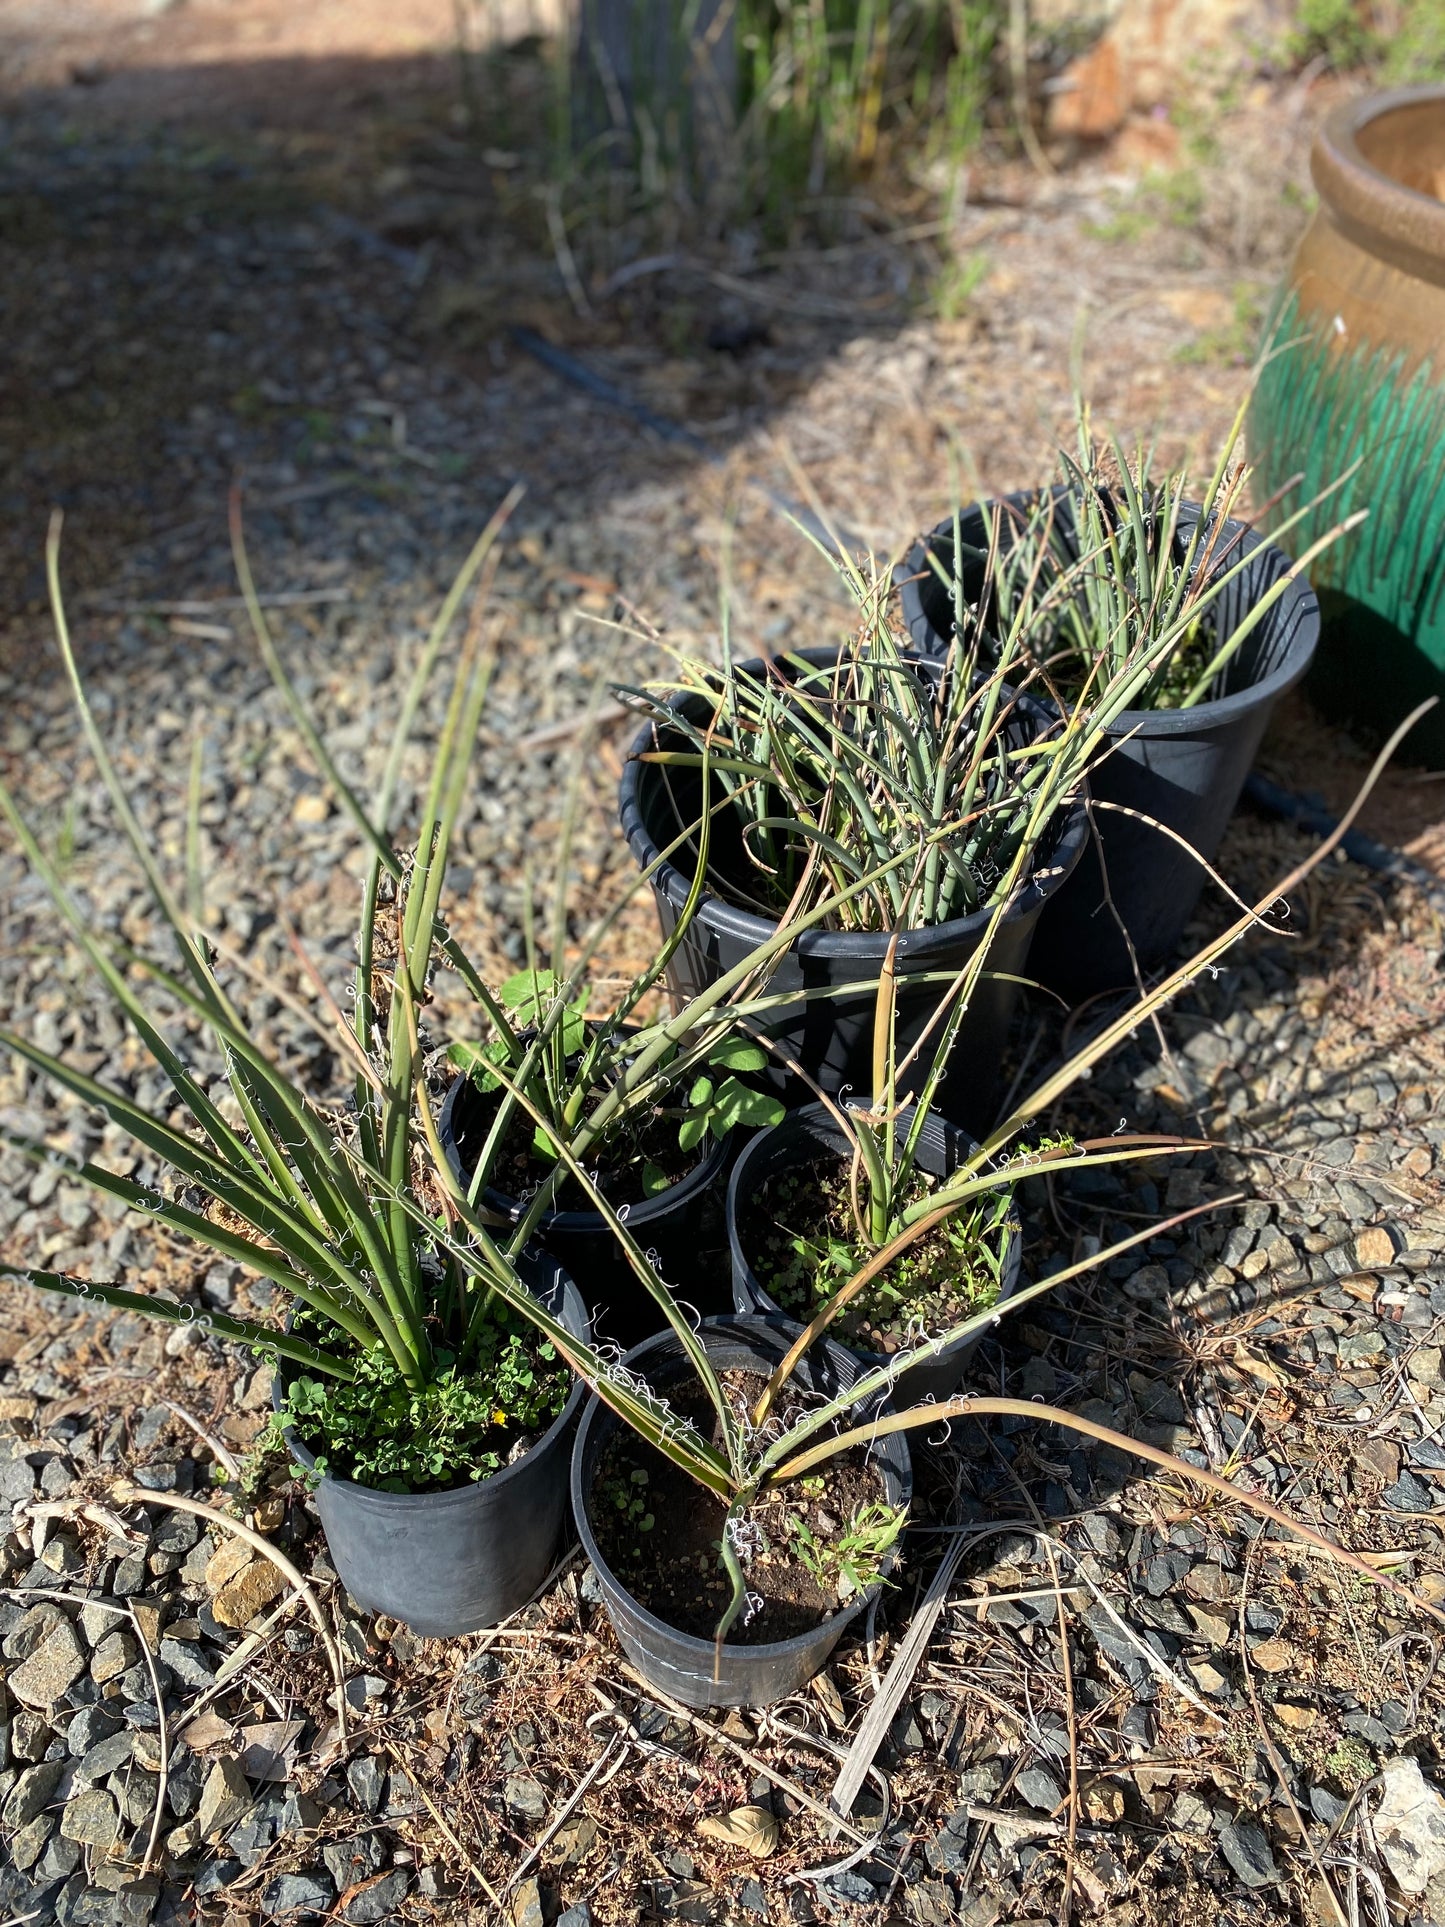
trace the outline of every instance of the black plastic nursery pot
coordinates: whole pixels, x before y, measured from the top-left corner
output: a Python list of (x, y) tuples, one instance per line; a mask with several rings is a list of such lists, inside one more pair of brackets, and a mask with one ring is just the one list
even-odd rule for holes
[[(786, 999), (766, 1028), (808, 1076), (800, 1078), (770, 1060), (769, 1078), (790, 1107), (811, 1101), (815, 1084), (831, 1095), (848, 1086), (861, 1092), (871, 1085), (876, 988), (891, 935), (815, 930), (801, 932), (774, 972), (768, 994)], [(1040, 917), (1083, 854), (1088, 825), (1081, 802), (1062, 809), (1032, 870), (1000, 921), (955, 1043), (935, 1108), (973, 1131), (984, 1131), (993, 1123), (999, 1066)], [(895, 958), (898, 986), (895, 1026), (900, 1057), (929, 1028), (950, 980), (965, 968), (987, 936), (993, 910), (981, 909), (967, 916), (902, 934)], [(695, 775), (639, 760), (646, 751), (663, 744), (665, 733), (649, 723), (632, 744), (620, 787), (620, 822), (638, 866), (647, 869), (700, 813), (700, 782)], [(679, 1000), (696, 995), (742, 962), (777, 931), (777, 921), (748, 911), (707, 889), (669, 970), (670, 989)], [(683, 867), (668, 859), (650, 877), (664, 932), (670, 936), (685, 905), (693, 878)], [(730, 810), (715, 815), (711, 838), (721, 875), (741, 850), (741, 829)], [(707, 715), (707, 697), (688, 691), (670, 704), (695, 720)], [(800, 650), (795, 655), (815, 665), (834, 660), (834, 650)], [(932, 1057), (926, 1043), (910, 1075), (921, 1077)], [(1031, 704), (1036, 720), (1025, 727), (1048, 726), (1043, 711)], [(762, 662), (743, 663), (743, 672), (760, 673)]]
[[(739, 1312), (773, 1318), (794, 1316), (777, 1305), (751, 1268), (743, 1247), (739, 1219), (772, 1176), (823, 1157), (849, 1157), (852, 1147), (846, 1132), (822, 1104), (814, 1104), (790, 1113), (781, 1123), (755, 1135), (733, 1169), (727, 1196), (727, 1217), (734, 1304)], [(890, 1399), (898, 1410), (953, 1396), (983, 1336), (982, 1330), (951, 1344), (897, 1376)], [(942, 1178), (958, 1168), (977, 1147), (973, 1138), (934, 1114), (927, 1119), (918, 1145), (917, 1164), (928, 1175)], [(1017, 1287), (1021, 1263), (1021, 1225), (1012, 1210), (1007, 1221), (1008, 1247), (995, 1304), (1001, 1306)], [(887, 1356), (849, 1347), (866, 1369), (887, 1365)], [(911, 1115), (900, 1116), (900, 1131), (907, 1129)]]
[[(572, 1456), (572, 1500), (581, 1543), (596, 1573), (607, 1613), (625, 1653), (650, 1684), (692, 1708), (770, 1705), (796, 1691), (824, 1665), (849, 1624), (868, 1606), (880, 1587), (868, 1588), (810, 1631), (777, 1642), (743, 1645), (724, 1642), (719, 1660), (712, 1641), (681, 1632), (644, 1609), (602, 1556), (590, 1522), (591, 1489), (605, 1446), (621, 1421), (594, 1396), (585, 1409)], [(788, 1322), (746, 1317), (706, 1321), (700, 1331), (715, 1368), (770, 1371), (780, 1362), (799, 1328)], [(624, 1362), (662, 1392), (689, 1369), (677, 1336), (668, 1331), (633, 1349)], [(813, 1348), (794, 1374), (799, 1385), (837, 1392), (854, 1382), (859, 1368), (850, 1354), (825, 1342)], [(897, 1432), (878, 1439), (871, 1450), (890, 1505), (907, 1505), (912, 1493), (912, 1468), (905, 1434)], [(891, 1550), (880, 1565), (885, 1579), (895, 1557)]]
[[(729, 1307), (720, 1272), (716, 1283), (698, 1262), (709, 1199), (722, 1190), (732, 1149), (730, 1140), (709, 1140), (693, 1170), (657, 1195), (625, 1207), (627, 1227), (644, 1252), (654, 1256), (662, 1276), (676, 1293), (703, 1316), (724, 1313)], [(661, 1313), (637, 1277), (606, 1220), (594, 1209), (545, 1212), (536, 1229), (535, 1241), (559, 1260), (581, 1292), (597, 1336), (627, 1348), (656, 1331)], [(466, 1077), (459, 1077), (449, 1088), (438, 1118), (439, 1137), (452, 1172), (464, 1186), (472, 1174), (462, 1148), (468, 1139), (480, 1094)], [(482, 1194), (486, 1207), (516, 1224), (524, 1208), (518, 1201), (489, 1187)]]
[[(413, 1494), (384, 1491), (326, 1474), (313, 1491), (333, 1564), (345, 1588), (362, 1606), (403, 1621), (417, 1635), (442, 1638), (493, 1626), (527, 1603), (551, 1571), (566, 1525), (569, 1451), (586, 1388), (577, 1380), (560, 1416), (520, 1460), (485, 1479), (442, 1491)], [(519, 1265), (520, 1276), (542, 1303), (578, 1337), (588, 1336), (587, 1314), (576, 1288), (556, 1260), (528, 1252)], [(294, 1460), (309, 1472), (315, 1455), (289, 1429), (285, 1437)], [(292, 1361), (281, 1361), (275, 1394), (302, 1373)]]
[[(1089, 789), (1096, 808), (1081, 860), (1038, 919), (1029, 973), (1071, 1002), (1135, 982), (1127, 934), (1143, 971), (1156, 967), (1174, 952), (1202, 892), (1207, 873), (1191, 851), (1212, 863), (1277, 702), (1307, 672), (1319, 637), (1319, 608), (1306, 578), (1292, 582), (1252, 631), (1225, 673), (1223, 693), (1190, 709), (1125, 711), (1108, 730), (1109, 746), (1090, 768)], [(930, 552), (952, 580), (955, 526), (948, 520), (915, 545), (897, 572), (906, 627), (920, 654), (941, 656), (953, 631), (952, 592), (929, 563)], [(1218, 626), (1227, 634), (1291, 567), (1289, 558), (1242, 523), (1225, 521), (1220, 552), (1249, 563), (1222, 592), (1215, 605)], [(980, 505), (959, 518), (964, 547), (986, 549), (991, 505)], [(1019, 493), (1001, 498), (1004, 507), (1022, 514), (1038, 497)], [(1152, 825), (1156, 822), (1182, 839), (1187, 849)], [(982, 563), (971, 596), (982, 588)], [(1117, 813), (1132, 810), (1150, 823)], [(1185, 507), (1180, 522), (1199, 513)]]

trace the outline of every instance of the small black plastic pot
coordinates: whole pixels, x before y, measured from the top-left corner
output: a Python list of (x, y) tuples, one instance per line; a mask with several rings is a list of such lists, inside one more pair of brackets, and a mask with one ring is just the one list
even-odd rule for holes
[[(767, 1024), (775, 1040), (823, 1091), (866, 1090), (871, 1083), (876, 990), (890, 934), (810, 930), (801, 932), (772, 975), (768, 994), (788, 999)], [(943, 1114), (980, 1133), (994, 1122), (998, 1069), (1040, 917), (1083, 853), (1088, 827), (1081, 802), (1062, 809), (1035, 866), (1002, 918), (956, 1040), (936, 1106)], [(962, 918), (904, 933), (898, 942), (896, 1036), (901, 1058), (931, 1023), (950, 980), (963, 970), (985, 939), (993, 912), (984, 908)], [(665, 730), (650, 724), (633, 741), (619, 792), (621, 824), (639, 868), (648, 868), (702, 810), (698, 773), (662, 767), (639, 758), (665, 740)], [(777, 931), (777, 921), (743, 909), (708, 889), (669, 969), (669, 988), (680, 1001), (697, 995), (747, 958)], [(670, 859), (653, 871), (651, 881), (664, 933), (671, 935), (686, 902), (693, 878)], [(741, 827), (732, 810), (714, 816), (710, 873), (724, 877), (741, 859)], [(768, 1077), (790, 1108), (813, 1100), (815, 1086), (771, 1061)], [(697, 720), (708, 714), (707, 697), (689, 691), (673, 698), (670, 706)], [(1039, 704), (1019, 703), (1020, 727), (1038, 731), (1050, 723)], [(801, 650), (798, 657), (819, 664), (834, 660), (835, 650)], [(914, 1076), (926, 1070), (930, 1052), (926, 1043)], [(743, 672), (760, 673), (757, 660), (741, 665)]]
[[(606, 1220), (594, 1209), (545, 1212), (535, 1232), (535, 1241), (562, 1263), (582, 1294), (598, 1336), (628, 1348), (657, 1330), (660, 1312), (633, 1271)], [(709, 1140), (696, 1167), (655, 1196), (626, 1207), (625, 1223), (644, 1252), (655, 1254), (662, 1278), (702, 1316), (724, 1313), (729, 1308), (722, 1282), (709, 1286), (706, 1268), (697, 1265), (709, 1200), (724, 1184), (732, 1147), (730, 1140)], [(469, 1079), (460, 1076), (449, 1088), (438, 1118), (439, 1137), (450, 1168), (460, 1183), (467, 1186), (472, 1176), (461, 1147), (468, 1140), (480, 1097)], [(516, 1224), (524, 1211), (520, 1202), (487, 1186), (482, 1199), (488, 1209)]]
[[(1071, 1002), (1135, 982), (1125, 929), (1143, 970), (1155, 968), (1174, 952), (1201, 894), (1207, 873), (1190, 851), (1212, 863), (1277, 701), (1306, 674), (1319, 637), (1319, 604), (1302, 576), (1285, 590), (1249, 636), (1225, 672), (1223, 693), (1190, 709), (1125, 711), (1108, 730), (1109, 747), (1089, 769), (1091, 799), (1118, 809), (1096, 809), (1082, 859), (1041, 915), (1030, 959), (1030, 975)], [(897, 571), (904, 619), (915, 648), (936, 658), (945, 651), (953, 630), (952, 592), (928, 563), (931, 552), (951, 582), (955, 531), (949, 520), (915, 545)], [(1241, 523), (1226, 520), (1220, 542), (1230, 566), (1245, 556), (1250, 563), (1226, 586), (1214, 605), (1219, 630), (1228, 634), (1291, 566), (1288, 556)], [(969, 509), (958, 525), (966, 549), (987, 549), (990, 504)], [(1004, 507), (1023, 514), (1039, 498), (1028, 493), (1001, 497)], [(971, 600), (984, 587), (981, 561), (973, 583), (964, 582)], [(1153, 820), (1146, 823), (1117, 813), (1121, 807)], [(1068, 540), (1067, 509), (1060, 507), (1060, 530)], [(1155, 821), (1182, 839), (1187, 849), (1152, 825)], [(1186, 526), (1199, 510), (1185, 506), (1180, 519)]]
[[(778, 1642), (749, 1645), (723, 1644), (716, 1672), (714, 1643), (676, 1630), (644, 1609), (602, 1557), (590, 1521), (591, 1487), (604, 1450), (620, 1420), (594, 1396), (586, 1406), (572, 1456), (572, 1500), (581, 1542), (597, 1576), (607, 1613), (625, 1653), (650, 1684), (692, 1708), (770, 1705), (796, 1691), (824, 1665), (849, 1624), (866, 1608), (880, 1587), (861, 1593), (813, 1630)], [(708, 1356), (717, 1369), (773, 1370), (800, 1328), (788, 1322), (744, 1317), (706, 1321), (701, 1329)], [(670, 1332), (645, 1342), (626, 1357), (625, 1364), (661, 1392), (690, 1370), (679, 1340)], [(800, 1385), (834, 1393), (854, 1382), (859, 1368), (850, 1354), (824, 1341), (800, 1364), (794, 1377)], [(872, 1452), (891, 1505), (907, 1505), (912, 1491), (912, 1467), (905, 1434), (899, 1432), (877, 1439)], [(891, 1550), (882, 1563), (885, 1577), (896, 1555)]]
[[(777, 1305), (749, 1265), (740, 1236), (739, 1219), (771, 1178), (791, 1167), (808, 1164), (820, 1157), (848, 1158), (853, 1147), (845, 1131), (822, 1104), (814, 1104), (790, 1113), (781, 1123), (757, 1134), (735, 1164), (726, 1200), (734, 1304), (738, 1312), (775, 1318), (792, 1316)], [(896, 1378), (890, 1400), (898, 1410), (953, 1396), (983, 1336), (981, 1329), (914, 1365)], [(933, 1114), (926, 1121), (916, 1154), (919, 1168), (930, 1176), (945, 1177), (960, 1166), (978, 1146), (966, 1133)], [(1007, 1221), (1008, 1247), (996, 1302), (1000, 1306), (1017, 1288), (1021, 1262), (1021, 1225), (1012, 1210)], [(888, 1364), (887, 1356), (850, 1348), (867, 1370)], [(912, 1114), (900, 1116), (900, 1131), (908, 1129)]]
[[(359, 1605), (403, 1621), (416, 1635), (445, 1638), (495, 1625), (527, 1603), (551, 1571), (566, 1525), (569, 1452), (586, 1387), (577, 1381), (559, 1418), (520, 1460), (485, 1479), (443, 1491), (412, 1494), (378, 1490), (340, 1477), (322, 1476), (313, 1493), (336, 1573)], [(578, 1292), (557, 1261), (529, 1251), (519, 1263), (520, 1276), (542, 1303), (578, 1337), (588, 1337), (587, 1315)], [(315, 1455), (290, 1429), (284, 1434), (294, 1460), (309, 1472)], [(274, 1398), (302, 1372), (298, 1365), (281, 1361)]]

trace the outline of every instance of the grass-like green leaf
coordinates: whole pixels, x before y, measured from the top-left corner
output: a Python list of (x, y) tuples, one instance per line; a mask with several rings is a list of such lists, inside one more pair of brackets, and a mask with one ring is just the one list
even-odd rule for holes
[(117, 1310), (134, 1312), (181, 1327), (194, 1328), (240, 1344), (267, 1357), (287, 1359), (333, 1377), (350, 1379), (354, 1367), (345, 1359), (282, 1331), (237, 1318), (219, 1311), (197, 1311), (195, 1307), (107, 1283), (96, 1282), (46, 1270), (0, 1265), (0, 1277), (85, 1303), (98, 1303)]

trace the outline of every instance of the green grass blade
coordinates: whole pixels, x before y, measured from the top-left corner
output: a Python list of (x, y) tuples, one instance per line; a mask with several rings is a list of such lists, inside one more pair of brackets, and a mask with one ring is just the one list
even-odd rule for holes
[(182, 1327), (195, 1326), (269, 1357), (282, 1357), (345, 1381), (354, 1377), (354, 1369), (345, 1360), (282, 1331), (235, 1318), (219, 1311), (196, 1312), (194, 1307), (131, 1291), (111, 1283), (92, 1282), (49, 1271), (0, 1265), (0, 1277), (82, 1302), (103, 1304), (115, 1309), (133, 1312)]
[(298, 1267), (320, 1280), (334, 1279), (338, 1287), (365, 1295), (365, 1288), (340, 1257), (306, 1221), (295, 1214), (284, 1199), (266, 1190), (250, 1170), (230, 1166), (214, 1153), (135, 1104), (133, 1100), (81, 1072), (16, 1033), (0, 1027), (0, 1046), (11, 1050), (53, 1082), (96, 1109), (186, 1179), (203, 1187), (217, 1202), (233, 1210), (263, 1236), (272, 1239)]
[(194, 1119), (221, 1155), (247, 1165), (258, 1178), (264, 1166), (224, 1118), (203, 1088), (193, 1078), (162, 1031), (154, 1023), (122, 973), (100, 943), (4, 785), (0, 783), (0, 807), (26, 857), (89, 962), (134, 1027)]

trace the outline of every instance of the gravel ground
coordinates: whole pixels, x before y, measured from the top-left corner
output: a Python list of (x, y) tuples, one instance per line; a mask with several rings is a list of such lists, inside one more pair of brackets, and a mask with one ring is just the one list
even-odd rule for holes
[[(987, 296), (951, 322), (921, 307), (936, 243), (863, 236), (774, 270), (720, 254), (591, 294), (580, 316), (504, 166), (480, 174), (425, 73), (398, 101), (328, 118), (323, 87), (262, 114), (153, 127), (138, 82), (109, 116), (103, 89), (8, 103), (5, 320), (23, 378), (5, 399), (4, 579), (16, 585), (0, 640), (3, 769), (101, 930), (143, 942), (155, 933), (88, 764), (46, 634), (38, 550), (51, 503), (67, 508), (65, 575), (96, 709), (150, 831), (179, 859), (189, 746), (201, 733), (204, 861), (215, 931), (248, 960), (253, 1021), (323, 1094), (337, 1066), (266, 988), (300, 981), (274, 916), (280, 905), (324, 970), (345, 967), (358, 864), (238, 621), (224, 528), (226, 488), (241, 474), (253, 558), (285, 651), (348, 775), (374, 775), (403, 664), (476, 530), (513, 480), (526, 481), (494, 592), (501, 658), (455, 884), (458, 931), (497, 965), (514, 956), (523, 871), (555, 844), (573, 744), (583, 746), (582, 899), (602, 901), (626, 873), (610, 824), (620, 735), (572, 728), (603, 678), (659, 670), (662, 652), (601, 624), (642, 614), (674, 643), (711, 647), (726, 526), (739, 634), (810, 640), (843, 610), (826, 568), (791, 536), (748, 478), (797, 493), (779, 437), (849, 525), (889, 546), (942, 510), (951, 434), (990, 487), (1025, 480), (1065, 420), (1074, 292), (1096, 315), (1089, 363), (1103, 410), (1181, 444), (1228, 421), (1239, 380), (1232, 288), (1270, 280), (1289, 234), (1263, 169), (1296, 168), (1317, 102), (1284, 90), (1240, 115), (1220, 198), (1188, 232), (1159, 217), (1107, 160), (1040, 186), (1004, 166), (981, 172), (954, 245), (988, 254)], [(206, 1336), (47, 1302), (0, 1283), (0, 1833), (0, 1914), (76, 1923), (288, 1920), (561, 1922), (1074, 1919), (1334, 1922), (1327, 1877), (1350, 1921), (1445, 1920), (1445, 1802), (1410, 1776), (1441, 1782), (1442, 1692), (1431, 1620), (1223, 1503), (1027, 1421), (961, 1429), (923, 1452), (935, 1528), (916, 1529), (900, 1585), (812, 1691), (766, 1715), (684, 1720), (630, 1678), (581, 1564), (501, 1633), (430, 1643), (352, 1609), (333, 1579), (307, 1498), (275, 1465), (253, 1519), (306, 1573), (340, 1642), (349, 1718), (342, 1740), (325, 1655), (295, 1594), (176, 1496), (222, 1506), (269, 1401), (266, 1373)], [(1070, 1128), (1204, 1128), (1229, 1150), (1026, 1198), (1032, 1275), (1207, 1196), (1245, 1197), (1007, 1324), (976, 1362), (977, 1389), (1051, 1399), (1242, 1480), (1445, 1604), (1442, 930), (1425, 900), (1341, 861), (1292, 896), (1286, 936), (1260, 934), (1060, 1112)], [(0, 1254), (224, 1306), (265, 1308), (258, 1289), (9, 1153), (0, 1156)], [(155, 1102), (161, 1087), (59, 939), (39, 889), (0, 851), (0, 1011), (42, 1043)], [(954, 1583), (845, 1835), (815, 1813), (944, 1552), (963, 1543)], [(535, 325), (703, 436), (721, 462), (661, 442), (517, 352), (508, 323)], [(1280, 780), (1345, 795), (1365, 759), (1296, 705), (1265, 752)], [(133, 1154), (8, 1065), (0, 1073), (4, 1119), (125, 1170)], [(1299, 833), (1243, 812), (1221, 858), (1233, 887), (1253, 897), (1303, 854)], [(1369, 823), (1439, 866), (1439, 789), (1395, 778)], [(699, 1835), (696, 1822), (754, 1802), (781, 1824), (768, 1859)], [(768, 336), (736, 358), (705, 347), (743, 302)], [(1014, 1042), (1038, 1064), (1061, 1044), (1057, 1020), (1031, 1012)], [(619, 963), (649, 939), (641, 907), (621, 927)], [(123, 1476), (155, 1496), (120, 1504)]]

